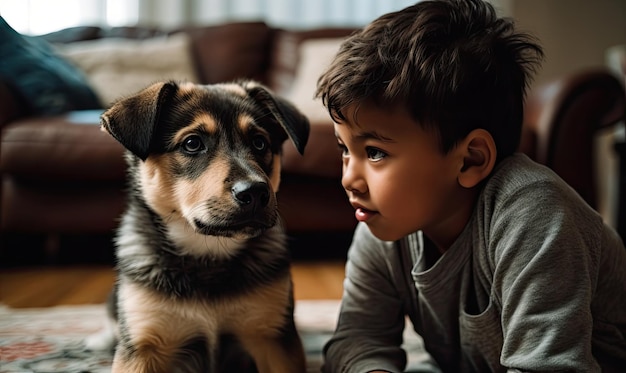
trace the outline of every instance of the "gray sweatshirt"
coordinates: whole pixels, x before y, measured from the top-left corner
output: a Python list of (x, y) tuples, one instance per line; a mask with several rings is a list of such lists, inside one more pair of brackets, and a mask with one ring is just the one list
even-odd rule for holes
[(393, 243), (376, 239), (365, 224), (358, 225), (349, 251), (341, 310), (336, 331), (326, 346), (324, 372), (367, 372), (373, 370), (403, 372), (407, 357), (401, 346), (405, 319), (407, 315), (438, 367), (434, 372), (611, 372), (626, 372), (626, 250), (621, 239), (570, 187), (549, 169), (535, 163), (524, 155), (518, 154), (502, 161), (484, 186), (468, 224), (452, 246), (442, 255), (419, 231)]

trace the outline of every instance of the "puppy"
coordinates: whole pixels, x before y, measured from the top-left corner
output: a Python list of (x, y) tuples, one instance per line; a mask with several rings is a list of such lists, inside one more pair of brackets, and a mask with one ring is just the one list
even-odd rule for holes
[(170, 82), (158, 83), (116, 103), (101, 116), (102, 127), (126, 148), (129, 181), (128, 206), (121, 220), (116, 239), (117, 280), (113, 302), (116, 307), (117, 339), (112, 372), (189, 372), (246, 371), (243, 367), (221, 368), (220, 357), (229, 355), (243, 363), (249, 355), (259, 373), (302, 372), (306, 370), (303, 348), (293, 320), (294, 305), (288, 248), (278, 215), (276, 196), (280, 180), (282, 143), (289, 137), (301, 154), (310, 134), (308, 120), (290, 104), (255, 82), (241, 81), (233, 83), (210, 85)]

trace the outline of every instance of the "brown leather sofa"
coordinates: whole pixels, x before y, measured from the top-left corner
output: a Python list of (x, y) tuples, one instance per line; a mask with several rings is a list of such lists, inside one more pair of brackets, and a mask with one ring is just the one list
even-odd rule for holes
[[(124, 208), (124, 188), (125, 166), (120, 145), (98, 128), (99, 111), (73, 112), (57, 116), (34, 116), (26, 111), (10, 88), (0, 82), (0, 174), (1, 180), (0, 229), (2, 236), (0, 259), (3, 263), (108, 260), (112, 258), (111, 235)], [(612, 125), (625, 117), (624, 89), (620, 82), (603, 69), (566, 77), (545, 90), (539, 89), (529, 99), (528, 112), (521, 150), (537, 160), (554, 168), (594, 206), (596, 195), (591, 159), (592, 135), (600, 128)], [(312, 123), (310, 139), (303, 157), (288, 142), (284, 147), (283, 172), (279, 204), (295, 257), (344, 257), (356, 221), (340, 184), (341, 163), (331, 121)], [(352, 29), (326, 29), (299, 31), (274, 29), (259, 21), (184, 29), (191, 37), (198, 74), (203, 83), (214, 83), (244, 77), (257, 79), (288, 98), (288, 88), (292, 84), (298, 64), (298, 47), (303, 41), (348, 35)], [(163, 34), (158, 30), (143, 28), (112, 28), (80, 27), (46, 35), (48, 41), (64, 43), (112, 36), (142, 38)]]
[[(0, 124), (1, 128), (0, 159), (1, 192), (0, 213), (0, 230), (2, 234), (0, 261), (5, 263), (31, 261), (106, 260), (111, 258), (110, 238), (125, 205), (124, 191), (125, 164), (122, 157), (123, 149), (118, 143), (98, 128), (100, 110), (71, 112), (54, 116), (36, 116), (29, 113), (15, 93), (0, 80)], [(294, 248), (294, 256), (343, 256), (356, 221), (340, 184), (341, 162), (332, 127), (329, 123), (312, 123), (309, 141), (303, 157), (289, 143), (285, 143), (282, 181), (279, 193), (279, 207)], [(306, 39), (345, 36), (353, 29), (324, 29), (304, 31), (291, 31), (272, 28), (261, 22), (244, 22), (214, 26), (194, 27), (166, 33), (185, 32), (190, 36), (192, 53), (201, 83), (217, 83), (244, 77), (256, 79), (280, 93), (288, 89), (294, 77), (298, 63), (298, 45)], [(162, 30), (139, 27), (122, 27), (107, 29), (96, 27), (77, 27), (41, 36), (51, 43), (66, 43), (103, 38), (149, 38), (165, 35)]]

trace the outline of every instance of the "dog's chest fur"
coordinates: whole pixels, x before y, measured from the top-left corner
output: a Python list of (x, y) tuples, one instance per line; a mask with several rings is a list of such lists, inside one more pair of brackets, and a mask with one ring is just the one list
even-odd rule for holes
[[(284, 244), (285, 238), (280, 226), (273, 227), (258, 237), (239, 242), (233, 239), (208, 237), (200, 235), (196, 238), (198, 244), (221, 246), (233, 253), (229, 256), (204, 256), (180, 255), (181, 250), (168, 233), (181, 228), (187, 237), (195, 235), (184, 227), (177, 227), (172, 223), (167, 225), (145, 205), (133, 204), (123, 219), (117, 241), (117, 267), (120, 275), (131, 281), (170, 296), (179, 298), (198, 297), (208, 297), (212, 298), (234, 296), (268, 283), (287, 274), (289, 270), (289, 256)], [(218, 250), (207, 247), (206, 252), (214, 252)]]

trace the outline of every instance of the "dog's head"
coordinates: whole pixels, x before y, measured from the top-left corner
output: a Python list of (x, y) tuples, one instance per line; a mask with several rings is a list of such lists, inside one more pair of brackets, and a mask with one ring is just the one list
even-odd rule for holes
[(253, 237), (276, 224), (278, 214), (275, 194), (279, 187), (281, 167), (280, 156), (283, 142), (289, 137), (299, 152), (303, 153), (309, 135), (309, 124), (306, 118), (289, 103), (255, 82), (242, 81), (235, 83), (208, 85), (168, 82), (154, 84), (135, 95), (119, 101), (102, 115), (102, 127), (126, 148), (133, 188), (145, 200), (146, 204), (166, 222), (185, 222), (197, 233), (214, 236), (242, 238)]

